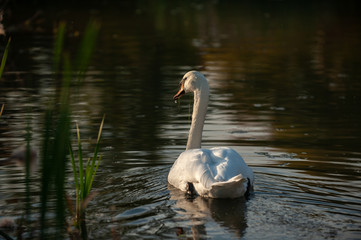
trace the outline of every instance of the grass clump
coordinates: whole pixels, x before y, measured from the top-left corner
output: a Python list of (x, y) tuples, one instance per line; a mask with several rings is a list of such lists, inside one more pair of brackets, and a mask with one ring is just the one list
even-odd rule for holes
[[(54, 235), (47, 230), (50, 228), (47, 215), (55, 209), (48, 204), (51, 200), (55, 201), (56, 238), (63, 239), (67, 224), (66, 219), (66, 201), (65, 186), (67, 162), (69, 152), (71, 156), (72, 166), (74, 166), (74, 159), (73, 152), (71, 148), (71, 123), (70, 90), (74, 80), (81, 82), (79, 78), (85, 75), (79, 76), (78, 71), (86, 72), (87, 65), (80, 66), (77, 64), (73, 65), (71, 61), (70, 53), (64, 51), (64, 42), (66, 30), (66, 22), (61, 22), (58, 26), (54, 44), (53, 70), (54, 78), (61, 77), (61, 88), (59, 94), (50, 97), (51, 100), (45, 113), (45, 127), (44, 131), (41, 158), (42, 162), (41, 191), (40, 226), (40, 239), (46, 239)], [(88, 176), (84, 185), (88, 187), (87, 195), (84, 192), (82, 188), (76, 189), (77, 193), (81, 192), (82, 196), (79, 196), (80, 202), (76, 201), (77, 208), (81, 214), (77, 214), (78, 210), (75, 219), (84, 219), (84, 224), (82, 225), (82, 238), (87, 240), (85, 221), (85, 202), (83, 196), (88, 196), (94, 179), (96, 171), (100, 160), (96, 164), (92, 162), (92, 164), (86, 169), (85, 173), (92, 172), (91, 179)], [(94, 48), (97, 34), (99, 30), (99, 25), (90, 21), (83, 36), (83, 40), (78, 50), (78, 57), (88, 64), (90, 62), (91, 54), (81, 54), (84, 42), (91, 42)], [(100, 133), (99, 138), (94, 155), (96, 161), (99, 148)], [(77, 125), (78, 139), (78, 145), (81, 146), (80, 139), (79, 129)], [(90, 29), (94, 34), (90, 35), (86, 32)], [(83, 168), (79, 165), (79, 176)], [(81, 157), (81, 147), (78, 151)], [(79, 186), (82, 181), (79, 180)]]
[(87, 231), (85, 221), (85, 211), (86, 207), (89, 202), (95, 195), (95, 193), (91, 194), (91, 190), (94, 179), (101, 160), (101, 154), (98, 158), (98, 154), (100, 143), (101, 134), (104, 122), (105, 117), (104, 115), (99, 129), (98, 136), (95, 148), (93, 157), (87, 160), (85, 168), (84, 169), (84, 164), (82, 147), (79, 128), (77, 123), (76, 125), (77, 133), (78, 155), (78, 168), (76, 165), (76, 159), (71, 145), (69, 145), (69, 149), (73, 172), (76, 195), (76, 206), (74, 224), (81, 233), (82, 239), (87, 239)]
[[(80, 45), (78, 49), (76, 61), (72, 66), (70, 53), (64, 53), (64, 43), (66, 28), (66, 23), (62, 22), (58, 25), (57, 32), (54, 43), (53, 70), (53, 76), (55, 81), (58, 77), (61, 82), (59, 91), (49, 96), (49, 100), (44, 116), (44, 124), (40, 157), (41, 168), (40, 177), (40, 194), (39, 223), (34, 224), (30, 217), (33, 212), (30, 195), (30, 185), (33, 183), (29, 176), (30, 160), (31, 130), (29, 125), (27, 129), (26, 146), (26, 201), (25, 212), (26, 210), (25, 228), (28, 233), (29, 238), (50, 239), (64, 239), (68, 223), (66, 218), (67, 216), (65, 185), (66, 181), (66, 173), (69, 154), (73, 170), (76, 196), (75, 224), (80, 233), (79, 238), (87, 239), (87, 232), (85, 222), (85, 210), (88, 203), (96, 195), (91, 192), (92, 185), (102, 157), (98, 155), (100, 144), (100, 139), (105, 117), (103, 117), (100, 127), (93, 157), (84, 164), (81, 144), (80, 133), (78, 125), (76, 124), (78, 149), (78, 171), (74, 155), (71, 145), (71, 118), (72, 114), (70, 101), (71, 91), (71, 86), (75, 83), (82, 83), (93, 52), (100, 27), (98, 23), (91, 21), (86, 28)], [(1, 60), (0, 69), (0, 79), (4, 69), (10, 43), (10, 37)], [(4, 109), (4, 103), (0, 107), (0, 118)], [(8, 235), (4, 234), (0, 231), (0, 238)], [(18, 234), (20, 240), (23, 233), (19, 232)], [(55, 220), (55, 225), (48, 220)], [(72, 210), (69, 206), (70, 213), (73, 214)]]

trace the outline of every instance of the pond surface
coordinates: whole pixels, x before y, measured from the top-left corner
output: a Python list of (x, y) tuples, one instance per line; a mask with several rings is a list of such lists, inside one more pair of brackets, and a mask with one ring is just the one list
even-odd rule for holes
[[(52, 77), (53, 28), (59, 20), (67, 21), (66, 49), (71, 53), (76, 50), (82, 32), (88, 20), (94, 18), (102, 23), (96, 50), (83, 84), (73, 88), (71, 96), (72, 120), (78, 122), (86, 151), (91, 155), (102, 116), (106, 114), (101, 147), (102, 161), (95, 179), (94, 189), (99, 194), (88, 204), (87, 213), (88, 236), (93, 239), (187, 239), (361, 239), (361, 21), (352, 2), (340, 3), (321, 2), (298, 5), (280, 1), (266, 1), (261, 4), (241, 4), (230, 1), (216, 2), (188, 2), (136, 1), (129, 3), (117, 3), (110, 1), (86, 9), (82, 6), (12, 6), (11, 12), (5, 12), (3, 23), (12, 39), (6, 70), (0, 82), (0, 104), (6, 104), (0, 120), (0, 159), (6, 159), (16, 147), (24, 144), (27, 126), (30, 127), (33, 145), (40, 146), (44, 125), (44, 111), (47, 107), (49, 94), (59, 90), (59, 84)], [(208, 78), (211, 90), (210, 103), (203, 133), (203, 147), (228, 146), (239, 152), (255, 173), (255, 192), (248, 201), (243, 199), (223, 200), (197, 198), (192, 201), (186, 199), (183, 193), (168, 185), (167, 178), (170, 167), (185, 148), (189, 126), (191, 97), (185, 96), (179, 104), (175, 104), (172, 98), (184, 73), (193, 69), (199, 70)], [(21, 218), (24, 214), (25, 182), (23, 168), (14, 166), (0, 166), (0, 220)], [(39, 207), (39, 185), (36, 180), (40, 175), (38, 169), (32, 176), (34, 184), (30, 185), (33, 209)], [(70, 196), (74, 194), (71, 169), (69, 164), (67, 191)]]

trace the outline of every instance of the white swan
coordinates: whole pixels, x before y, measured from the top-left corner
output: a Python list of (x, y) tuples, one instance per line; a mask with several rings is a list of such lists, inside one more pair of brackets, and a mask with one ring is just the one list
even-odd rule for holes
[(194, 101), (192, 119), (186, 150), (178, 158), (174, 163), (169, 173), (168, 178), (169, 183), (182, 191), (191, 192), (195, 191), (200, 196), (214, 198), (235, 198), (243, 196), (253, 189), (254, 176), (252, 171), (237, 152), (230, 148), (224, 147), (217, 147), (209, 149), (201, 149), (202, 132), (209, 99), (209, 88), (207, 79), (200, 73), (196, 71), (191, 71), (186, 73), (180, 83), (180, 91), (174, 96), (174, 100), (178, 99), (186, 93), (190, 92), (194, 92)]

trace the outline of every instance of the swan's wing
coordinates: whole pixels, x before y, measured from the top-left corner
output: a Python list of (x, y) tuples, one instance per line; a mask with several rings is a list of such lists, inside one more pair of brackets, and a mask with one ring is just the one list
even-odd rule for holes
[(227, 181), (223, 182), (217, 182), (212, 185), (210, 190), (208, 194), (209, 197), (216, 198), (235, 198), (243, 196), (247, 190), (247, 180), (240, 174), (235, 176)]
[(214, 158), (218, 158), (223, 160), (217, 165), (217, 173), (214, 178), (218, 181), (226, 181), (240, 174), (246, 179), (249, 178), (253, 185), (253, 171), (247, 165), (243, 159), (236, 151), (231, 148), (225, 147), (218, 147), (210, 149), (210, 150)]
[(191, 149), (193, 150), (188, 150), (182, 153), (174, 163), (172, 167), (168, 176), (168, 182), (174, 186), (182, 190), (182, 191), (186, 191), (187, 185), (188, 182), (193, 183), (198, 183), (202, 181), (203, 186), (210, 186), (214, 181), (213, 175), (207, 162), (210, 161), (209, 154), (209, 150), (197, 149)]

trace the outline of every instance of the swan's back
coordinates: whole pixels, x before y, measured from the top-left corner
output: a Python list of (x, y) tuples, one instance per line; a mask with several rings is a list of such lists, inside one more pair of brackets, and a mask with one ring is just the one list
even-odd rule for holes
[(252, 171), (247, 165), (243, 159), (236, 151), (231, 148), (225, 147), (218, 147), (216, 148), (212, 148), (211, 151), (214, 156), (215, 157), (221, 160), (221, 161), (217, 167), (217, 174), (215, 177), (216, 180), (221, 181), (226, 181), (239, 174), (242, 174), (244, 178), (249, 178), (253, 184), (253, 173)]
[(250, 186), (251, 188), (253, 184), (253, 172), (246, 164), (242, 158), (237, 152), (230, 148), (222, 147), (216, 147), (218, 148), (206, 149), (193, 149), (183, 152), (178, 158), (171, 169), (168, 178), (169, 183), (182, 190), (183, 191), (187, 191), (187, 183), (193, 183), (195, 189), (199, 195), (214, 198), (233, 198), (243, 196)]

